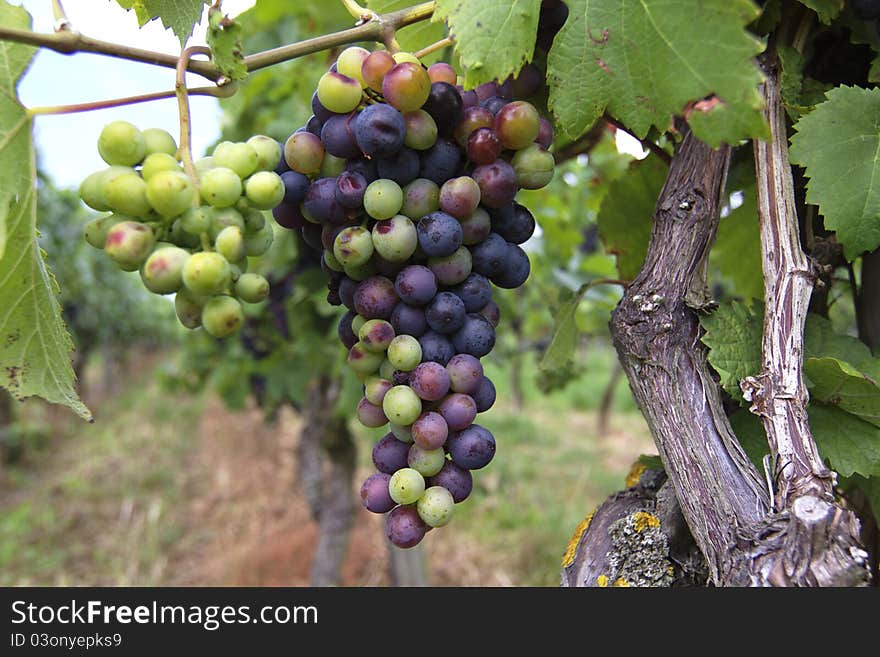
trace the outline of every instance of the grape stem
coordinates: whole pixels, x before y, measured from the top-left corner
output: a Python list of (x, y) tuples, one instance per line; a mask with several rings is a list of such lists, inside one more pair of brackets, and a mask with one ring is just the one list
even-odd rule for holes
[(448, 36), (415, 52), (414, 56), (421, 59), (430, 54), (454, 44), (454, 39)]
[[(67, 114), (104, 109), (132, 104), (176, 97), (177, 91), (171, 90), (98, 101), (74, 104), (53, 106), (39, 106), (26, 109), (29, 116)], [(222, 86), (210, 86), (188, 89), (188, 94), (224, 98), (232, 96), (236, 92), (237, 85), (233, 83)]]
[[(192, 159), (191, 142), (190, 110), (185, 75), (189, 61), (193, 55), (201, 54), (210, 56), (210, 49), (202, 46), (193, 46), (187, 48), (181, 53), (176, 70), (175, 92), (177, 96), (180, 128), (179, 153), (185, 172), (198, 190), (199, 186), (198, 176)], [(198, 203), (197, 199), (194, 204)]]
[(55, 31), (58, 32), (66, 31), (71, 29), (71, 24), (67, 17), (66, 13), (60, 0), (52, 0), (52, 5), (54, 20), (55, 20), (54, 27)]
[(373, 11), (364, 7), (354, 0), (340, 0), (346, 9), (358, 22), (358, 24), (365, 23), (373, 19), (378, 15)]

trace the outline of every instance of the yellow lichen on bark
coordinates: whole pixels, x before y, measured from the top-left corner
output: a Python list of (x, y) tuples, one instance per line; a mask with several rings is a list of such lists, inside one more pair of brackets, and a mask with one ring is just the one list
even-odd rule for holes
[(596, 583), (598, 587), (603, 588), (608, 586), (608, 577), (605, 575), (598, 575)]
[(625, 481), (625, 486), (629, 488), (637, 485), (641, 477), (648, 467), (638, 461), (633, 463), (628, 474), (627, 475)]
[(562, 567), (565, 568), (572, 564), (574, 560), (579, 542), (584, 533), (588, 528), (591, 521), (595, 513), (594, 509), (586, 518), (580, 522), (570, 540), (562, 559)]
[(630, 585), (628, 581), (622, 577), (619, 577), (619, 578), (615, 580), (612, 586), (615, 587), (630, 587)]
[(650, 513), (642, 511), (638, 511), (632, 515), (633, 528), (640, 533), (649, 528), (656, 528), (660, 526), (660, 520), (654, 515)]

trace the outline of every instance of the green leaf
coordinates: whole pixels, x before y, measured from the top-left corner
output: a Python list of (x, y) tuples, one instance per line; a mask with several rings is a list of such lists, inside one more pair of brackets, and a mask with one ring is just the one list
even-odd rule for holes
[(843, 8), (844, 0), (798, 0), (804, 5), (816, 12), (820, 21), (826, 25), (830, 24), (840, 13)]
[(735, 301), (728, 304), (722, 305), (712, 313), (701, 317), (701, 323), (706, 332), (702, 339), (703, 343), (710, 348), (709, 361), (712, 366), (719, 374), (722, 387), (733, 397), (743, 403), (743, 398), (739, 383), (745, 377), (757, 375), (761, 367), (761, 343), (763, 331), (763, 307), (755, 308), (752, 304)]
[(646, 254), (652, 226), (652, 218), (656, 203), (668, 171), (666, 164), (656, 156), (651, 155), (645, 159), (633, 162), (626, 174), (612, 183), (598, 213), (598, 223), (601, 237), (606, 252), (616, 255), (619, 274), (623, 280), (632, 280), (638, 274)]
[(662, 471), (665, 470), (661, 457), (659, 455), (649, 454), (641, 454), (635, 463), (642, 465), (649, 470), (658, 470)]
[(792, 138), (791, 161), (804, 167), (808, 178), (806, 201), (818, 206), (828, 228), (836, 231), (838, 241), (842, 243), (848, 260), (852, 260), (862, 252), (880, 247), (880, 89), (866, 89), (842, 86), (831, 90), (826, 94), (827, 100), (795, 124), (796, 133)]
[(118, 4), (126, 10), (134, 10), (140, 26), (158, 18), (166, 29), (171, 29), (178, 38), (182, 48), (191, 35), (194, 27), (201, 19), (204, 5), (209, 4), (210, 0), (117, 0)]
[(763, 460), (764, 456), (770, 453), (769, 445), (761, 419), (746, 409), (740, 409), (733, 413), (729, 418), (733, 430), (740, 444), (753, 464), (757, 467), (760, 472), (764, 471)]
[(880, 475), (880, 429), (841, 409), (812, 402), (808, 409), (810, 427), (821, 455), (828, 460), (833, 468), (844, 477), (857, 473), (865, 476)]
[(804, 335), (804, 341), (805, 359), (820, 358), (828, 356), (847, 362), (859, 368), (872, 358), (870, 350), (866, 345), (856, 338), (836, 332), (831, 321), (816, 314), (810, 313), (806, 319)]
[[(446, 34), (446, 26), (441, 22), (429, 21), (425, 20), (400, 29), (395, 32), (395, 36), (402, 49), (409, 52), (417, 51), (444, 38)], [(414, 6), (413, 0), (368, 0), (367, 7), (378, 13), (383, 14)], [(424, 63), (429, 64), (439, 61), (443, 55), (442, 50), (421, 59)]]
[(642, 139), (653, 125), (665, 132), (672, 114), (682, 114), (687, 104), (713, 95), (719, 102), (706, 104), (705, 111), (693, 110), (688, 119), (695, 135), (714, 147), (749, 137), (769, 138), (769, 130), (760, 112), (763, 102), (757, 90), (762, 77), (752, 59), (764, 49), (762, 43), (744, 28), (760, 14), (751, 0), (706, 0), (696, 4), (688, 0), (622, 0), (618, 2), (601, 2), (594, 0), (571, 0), (569, 18), (555, 39), (548, 58), (549, 105), (563, 130), (574, 139), (584, 132), (607, 110)]
[(212, 6), (209, 12), (209, 26), (207, 34), (207, 42), (212, 52), (212, 60), (224, 76), (232, 80), (243, 80), (247, 75), (247, 70), (243, 62), (242, 35), (242, 29), (239, 23), (224, 16), (219, 10)]
[[(0, 42), (4, 65), (0, 69), (0, 181), (0, 221), (3, 252), (0, 258), (0, 384), (19, 400), (36, 394), (50, 402), (66, 404), (86, 420), (92, 416), (74, 391), (74, 376), (69, 355), (73, 345), (61, 317), (57, 283), (47, 268), (37, 241), (35, 188), (35, 155), (31, 133), (31, 122), (17, 98), (16, 86), (34, 54), (35, 48), (10, 42)], [(0, 0), (0, 25), (30, 30), (30, 17), (24, 10)]]
[(548, 372), (552, 372), (565, 369), (572, 363), (577, 344), (578, 332), (576, 321), (576, 312), (581, 301), (588, 288), (585, 283), (574, 295), (565, 291), (562, 302), (555, 313), (555, 326), (553, 336), (539, 363), (539, 369)]
[(880, 520), (880, 477), (876, 476), (872, 477), (863, 477), (859, 475), (854, 475), (848, 481), (844, 483), (844, 487), (847, 491), (854, 486), (862, 490), (869, 502), (872, 512), (876, 519)]
[(503, 2), (496, 0), (437, 0), (437, 6), (432, 20), (446, 20), (450, 34), (455, 40), (455, 48), (465, 72), (464, 86), (469, 89), (491, 80), (503, 80), (519, 71), (523, 65), (531, 61), (536, 39), (540, 0), (510, 0)]
[(721, 273), (734, 284), (734, 293), (745, 300), (763, 298), (763, 279), (760, 246), (760, 234), (757, 216), (757, 205), (753, 162), (749, 160), (731, 171), (728, 187), (731, 191), (739, 191), (742, 195), (742, 204), (720, 220), (715, 244), (710, 253), (711, 262), (720, 269)]
[(812, 383), (811, 396), (815, 399), (837, 407), (857, 416), (870, 423), (880, 427), (880, 388), (876, 381), (866, 376), (850, 364), (831, 357), (809, 358), (805, 361), (805, 373)]

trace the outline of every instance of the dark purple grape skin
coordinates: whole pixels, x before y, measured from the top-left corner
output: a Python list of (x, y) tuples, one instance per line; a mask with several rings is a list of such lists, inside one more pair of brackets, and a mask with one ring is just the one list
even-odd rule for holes
[(437, 285), (436, 278), (431, 270), (421, 265), (410, 265), (401, 270), (395, 281), (395, 288), (401, 300), (409, 305), (422, 306), (431, 301), (437, 293)]
[(418, 338), (422, 349), (422, 362), (433, 361), (445, 366), (456, 352), (452, 342), (445, 336), (432, 330), (431, 329)]
[(520, 71), (515, 78), (509, 79), (512, 98), (521, 99), (525, 99), (533, 95), (539, 91), (544, 84), (544, 77), (536, 65), (528, 62)]
[(477, 94), (474, 90), (466, 90), (466, 91), (459, 87), (457, 87), (461, 97), (463, 109), (467, 109), (479, 105), (479, 98)]
[(445, 82), (432, 82), (429, 95), (422, 108), (434, 119), (438, 129), (438, 134), (446, 136), (450, 134), (455, 125), (461, 117), (463, 106), (462, 98), (455, 86)]
[(387, 260), (374, 251), (372, 258), (372, 263), (375, 265), (377, 273), (388, 278), (393, 280), (406, 265), (406, 261), (400, 262), (392, 262)]
[(507, 257), (504, 265), (501, 269), (491, 280), (496, 286), (506, 289), (514, 289), (521, 286), (528, 279), (530, 272), (530, 262), (528, 256), (523, 249), (516, 245), (509, 243)]
[(478, 182), (481, 193), (481, 203), (488, 208), (499, 208), (512, 202), (519, 188), (515, 170), (509, 163), (503, 160), (497, 160), (493, 163), (476, 167), (470, 175)]
[(280, 176), (285, 172), (290, 170), (290, 167), (288, 166), (284, 155), (283, 149), (282, 147), (279, 160), (274, 169), (275, 173), (276, 173)]
[(390, 475), (394, 474), (397, 470), (408, 467), (407, 456), (409, 449), (409, 444), (403, 442), (397, 439), (394, 434), (389, 432), (378, 441), (375, 444), (372, 450), (372, 456), (373, 464), (379, 472), (385, 473)]
[(453, 499), (456, 504), (465, 500), (471, 494), (473, 487), (473, 479), (470, 471), (458, 465), (452, 461), (447, 461), (439, 472), (433, 476), (426, 479), (426, 486), (440, 486), (449, 491)]
[(493, 115), (497, 115), (501, 108), (509, 102), (508, 100), (499, 96), (495, 96), (485, 100), (480, 103), (480, 106), (490, 111)]
[(301, 228), (301, 230), (304, 242), (311, 248), (316, 251), (323, 251), (323, 247), (321, 238), (322, 228), (320, 225), (309, 222)]
[(477, 273), (471, 273), (463, 282), (452, 288), (452, 292), (456, 294), (462, 301), (467, 313), (471, 313), (478, 312), (488, 304), (491, 300), (492, 293), (491, 286), (487, 278)]
[(478, 165), (487, 165), (497, 160), (502, 150), (501, 143), (496, 133), (490, 128), (486, 127), (482, 127), (472, 132), (467, 141), (466, 150), (468, 159), (472, 162)]
[(444, 418), (438, 413), (432, 411), (428, 411), (420, 415), (412, 425), (411, 430), (415, 443), (427, 450), (432, 450), (441, 448), (444, 444), (448, 436), (449, 431), (448, 426)]
[(358, 173), (362, 175), (368, 184), (378, 179), (377, 169), (375, 160), (364, 158), (357, 158), (346, 162), (344, 169), (346, 171)]
[(363, 175), (357, 172), (347, 171), (343, 171), (336, 179), (336, 184), (335, 197), (337, 202), (345, 208), (350, 210), (362, 207), (365, 190), (368, 184)]
[[(390, 475), (386, 473), (374, 473), (364, 481), (360, 489), (360, 495), (362, 504), (368, 511), (379, 514), (386, 513), (394, 508), (396, 504), (391, 497), (389, 490)], [(442, 470), (438, 475), (442, 475)]]
[(329, 289), (326, 299), (328, 304), (335, 307), (342, 305), (339, 295), (337, 290)]
[(286, 204), (298, 205), (304, 201), (310, 185), (309, 178), (305, 175), (292, 170), (289, 170), (280, 175), (285, 187), (285, 194), (282, 202)]
[(294, 205), (282, 203), (272, 210), (273, 217), (278, 224), (284, 228), (289, 229), (301, 229), (309, 223), (302, 214), (299, 204)]
[(437, 362), (427, 361), (420, 364), (411, 372), (410, 385), (421, 399), (427, 401), (439, 401), (447, 395), (450, 389), (450, 379), (445, 367)]
[(414, 150), (407, 147), (402, 147), (397, 153), (386, 158), (381, 158), (377, 160), (377, 171), (379, 178), (389, 179), (392, 180), (402, 187), (410, 183), (418, 177), (420, 169), (420, 161), (418, 153)]
[(393, 509), (386, 518), (386, 536), (391, 543), (399, 548), (412, 548), (420, 542), (428, 531), (429, 527), (420, 517), (414, 505), (401, 505)]
[(484, 377), (482, 365), (478, 359), (468, 354), (456, 354), (449, 362), (446, 367), (448, 373), (450, 378), (452, 390), (456, 392), (471, 395), (476, 391)]
[(452, 342), (457, 353), (465, 353), (480, 358), (488, 354), (495, 345), (495, 329), (487, 318), (479, 314), (468, 314), (462, 327), (452, 335)]
[(321, 178), (316, 180), (310, 185), (303, 204), (305, 211), (316, 220), (324, 224), (341, 225), (346, 222), (345, 208), (336, 200), (336, 178)]
[(352, 328), (352, 322), (356, 314), (349, 309), (345, 314), (340, 317), (337, 328), (337, 333), (340, 340), (347, 350), (352, 348), (358, 341), (358, 337), (354, 332)]
[(358, 418), (361, 423), (368, 427), (374, 428), (382, 426), (388, 423), (388, 419), (385, 415), (382, 406), (378, 406), (371, 403), (364, 397), (358, 402), (356, 413)]
[(325, 251), (332, 251), (334, 242), (338, 234), (343, 230), (344, 226), (336, 226), (327, 224), (322, 227), (322, 245)]
[(533, 235), (535, 228), (535, 219), (531, 212), (523, 205), (515, 202), (490, 211), (493, 231), (499, 235), (508, 242), (515, 244), (521, 244), (527, 241)]
[(437, 142), (429, 149), (420, 153), (420, 168), (419, 177), (429, 179), (441, 186), (447, 180), (456, 176), (462, 165), (462, 155), (461, 151), (456, 143), (446, 138), (438, 138)]
[(535, 141), (545, 150), (549, 149), (553, 142), (554, 132), (552, 125), (548, 119), (541, 117), (539, 131)]
[(392, 382), (394, 386), (401, 385), (408, 385), (410, 380), (410, 372), (406, 372), (398, 370), (395, 370), (392, 375)]
[(477, 412), (482, 413), (488, 411), (494, 404), (496, 400), (496, 390), (494, 385), (488, 377), (484, 376), (475, 390), (471, 395), (477, 407)]
[(351, 311), (353, 311), (355, 306), (354, 299), (355, 292), (359, 283), (345, 276), (340, 281), (339, 289), (341, 301), (342, 301), (343, 305)]
[(481, 309), (478, 312), (489, 320), (493, 327), (497, 327), (500, 321), (500, 309), (497, 303), (493, 300), (491, 300)]
[(490, 279), (497, 275), (506, 264), (508, 256), (507, 242), (499, 235), (491, 232), (484, 241), (470, 247), (472, 259), (472, 270)]
[(453, 217), (441, 211), (436, 211), (422, 217), (418, 222), (417, 227), (418, 242), (423, 253), (429, 257), (444, 257), (452, 254), (462, 245), (463, 235), (460, 223)]
[(312, 95), (311, 102), (311, 108), (314, 116), (318, 117), (323, 123), (336, 114), (323, 107), (317, 95), (317, 91)]
[(446, 448), (455, 464), (469, 470), (481, 469), (487, 465), (495, 455), (496, 445), (493, 435), (485, 428), (477, 424), (473, 424), (462, 430), (451, 432), (446, 443)]
[(402, 114), (390, 105), (383, 103), (377, 103), (368, 106), (361, 112), (354, 126), (354, 131), (357, 143), (361, 151), (366, 155), (372, 158), (388, 157), (396, 153), (404, 144), (406, 125)]
[(477, 414), (476, 405), (472, 398), (469, 395), (461, 393), (452, 393), (445, 398), (441, 403), (439, 407), (439, 412), (447, 422), (450, 432), (455, 432), (466, 428), (473, 422)]
[(354, 295), (354, 304), (356, 312), (366, 319), (390, 319), (393, 311), (399, 300), (392, 282), (384, 276), (373, 276), (366, 279), (359, 284)]
[(320, 136), (326, 152), (334, 156), (347, 159), (359, 156), (360, 152), (352, 127), (356, 120), (356, 116), (344, 115), (335, 115), (322, 124)]
[(490, 98), (498, 95), (499, 87), (497, 82), (492, 81), (477, 86), (474, 90), (478, 98), (481, 103)]
[(429, 327), (434, 331), (444, 334), (449, 334), (455, 332), (463, 326), (466, 314), (465, 306), (462, 300), (455, 294), (447, 291), (438, 293), (425, 309), (425, 316)]
[(313, 115), (306, 121), (305, 129), (309, 132), (320, 137), (322, 128), (324, 124), (317, 116)]
[(401, 302), (396, 305), (391, 315), (390, 321), (397, 335), (409, 335), (416, 338), (421, 337), (428, 329), (424, 311), (422, 308), (409, 305)]

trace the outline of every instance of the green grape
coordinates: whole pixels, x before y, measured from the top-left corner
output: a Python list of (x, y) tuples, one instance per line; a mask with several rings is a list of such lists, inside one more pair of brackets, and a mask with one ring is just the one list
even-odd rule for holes
[(242, 180), (252, 174), (257, 170), (259, 159), (256, 151), (250, 145), (240, 142), (221, 142), (214, 150), (212, 155), (215, 167), (223, 167), (233, 170)]
[(377, 376), (372, 376), (365, 383), (364, 395), (369, 402), (377, 406), (381, 406), (384, 397), (388, 390), (392, 387), (392, 383), (388, 380)]
[(199, 159), (194, 162), (195, 169), (200, 178), (203, 174), (211, 169), (215, 168), (214, 158), (210, 156), (206, 156)]
[(115, 225), (121, 221), (130, 220), (129, 218), (114, 214), (109, 214), (91, 220), (84, 225), (84, 237), (87, 243), (97, 249), (103, 249), (106, 243), (107, 236), (110, 229)]
[(441, 448), (427, 450), (417, 444), (413, 444), (409, 450), (407, 462), (409, 466), (417, 471), (425, 477), (436, 475), (442, 468), (446, 461), (445, 451)]
[(281, 145), (275, 140), (270, 137), (263, 135), (254, 135), (247, 140), (246, 144), (252, 148), (257, 154), (257, 171), (273, 171), (278, 164), (280, 160), (282, 152)]
[(273, 171), (258, 171), (248, 178), (245, 184), (245, 192), (248, 202), (255, 208), (262, 210), (270, 210), (276, 207), (284, 198), (285, 190), (284, 184), (280, 176)]
[(348, 266), (357, 266), (367, 263), (370, 259), (374, 250), (371, 234), (367, 229), (359, 226), (353, 226), (343, 229), (334, 240), (333, 252), (337, 260), (348, 270)]
[(216, 166), (203, 174), (200, 180), (200, 188), (201, 198), (207, 203), (216, 208), (225, 208), (233, 206), (239, 199), (242, 193), (242, 183), (241, 179), (234, 170), (224, 167)]
[(419, 109), (428, 99), (430, 93), (431, 81), (426, 70), (422, 67), (420, 62), (402, 61), (385, 74), (382, 86), (382, 93), (387, 103), (402, 112), (407, 112)]
[(325, 178), (334, 178), (340, 175), (344, 170), (347, 160), (344, 158), (337, 157), (325, 152), (318, 177)]
[(98, 141), (98, 151), (103, 160), (111, 165), (134, 166), (142, 161), (146, 153), (146, 145), (143, 135), (137, 127), (127, 121), (116, 121), (106, 125), (101, 131)]
[(179, 163), (169, 154), (160, 152), (147, 155), (144, 160), (142, 165), (141, 174), (145, 181), (149, 182), (151, 178), (161, 171), (182, 171)]
[(261, 230), (254, 232), (246, 231), (244, 236), (246, 256), (258, 256), (267, 252), (274, 241), (274, 223), (266, 223)]
[(367, 320), (361, 315), (356, 315), (352, 321), (352, 329), (355, 335), (359, 335), (361, 329), (364, 324)]
[(338, 272), (343, 272), (344, 270), (342, 265), (336, 258), (332, 251), (333, 250), (325, 250), (323, 253), (324, 262), (327, 267), (332, 270)]
[(409, 259), (416, 250), (418, 243), (418, 237), (415, 225), (406, 215), (396, 215), (390, 219), (377, 222), (372, 228), (372, 238), (374, 249), (379, 255), (391, 262), (403, 262)]
[(200, 246), (200, 237), (184, 230), (183, 225), (182, 218), (178, 218), (173, 221), (169, 233), (170, 240), (173, 244), (186, 249), (193, 249)]
[(402, 468), (393, 474), (389, 482), (389, 493), (392, 499), (399, 504), (411, 504), (416, 502), (421, 497), (425, 490), (425, 482), (423, 477), (417, 470), (410, 468)]
[(383, 411), (390, 421), (396, 424), (403, 425), (411, 425), (418, 417), (422, 411), (422, 407), (421, 400), (415, 392), (407, 385), (400, 385), (392, 387), (386, 394), (383, 400)]
[(362, 74), (362, 68), (364, 60), (369, 56), (370, 52), (362, 47), (355, 46), (351, 46), (342, 51), (337, 58), (337, 71), (341, 74), (358, 81), (363, 88), (367, 86)]
[(245, 250), (244, 237), (241, 229), (237, 226), (227, 226), (218, 234), (214, 242), (215, 250), (229, 262), (233, 263), (238, 261), (245, 257)]
[(262, 230), (266, 224), (266, 219), (263, 211), (252, 208), (247, 208), (241, 212), (244, 219), (246, 230), (253, 233)]
[(267, 298), (270, 290), (270, 286), (268, 280), (264, 277), (258, 274), (252, 273), (242, 273), (236, 282), (235, 287), (236, 295), (243, 301), (250, 303), (257, 303)]
[(148, 128), (141, 131), (145, 144), (145, 148), (146, 156), (161, 153), (171, 156), (176, 159), (178, 147), (172, 135), (163, 129), (157, 128)]
[(396, 438), (403, 443), (412, 444), (414, 440), (409, 426), (403, 426), (390, 423), (389, 425), (389, 429)]
[(198, 296), (185, 288), (182, 288), (176, 293), (174, 303), (177, 316), (182, 325), (189, 329), (194, 329), (201, 326), (201, 320), (202, 312), (206, 299)]
[(157, 294), (168, 294), (178, 291), (182, 284), (182, 273), (184, 265), (190, 257), (190, 252), (176, 246), (164, 246), (153, 251), (144, 264), (141, 270), (141, 278), (146, 288)]
[(516, 152), (511, 161), (520, 187), (531, 190), (543, 188), (553, 179), (555, 162), (553, 155), (543, 149), (537, 144), (533, 144)]
[(179, 221), (183, 230), (192, 235), (199, 235), (202, 233), (208, 232), (211, 226), (213, 215), (212, 209), (208, 206), (190, 207), (181, 217)]
[(183, 213), (192, 207), (198, 196), (198, 192), (192, 182), (186, 174), (180, 171), (161, 171), (153, 176), (147, 183), (146, 193), (147, 199), (154, 210), (166, 218), (174, 217)]
[(201, 322), (205, 331), (216, 338), (223, 338), (237, 332), (242, 326), (244, 319), (241, 303), (233, 297), (223, 295), (213, 297), (206, 302), (202, 311)]
[(386, 357), (380, 366), (379, 371), (380, 376), (389, 380), (393, 380), (395, 369), (394, 367)]
[(372, 375), (377, 371), (383, 359), (383, 354), (370, 352), (363, 343), (357, 342), (349, 351), (347, 361), (350, 368), (356, 373), (366, 375)]
[(211, 211), (212, 218), (210, 227), (208, 231), (210, 237), (213, 242), (224, 228), (228, 226), (238, 226), (244, 233), (245, 229), (245, 222), (240, 212), (230, 207)]
[(365, 190), (363, 203), (365, 211), (373, 218), (379, 220), (389, 219), (397, 214), (401, 209), (403, 202), (403, 192), (397, 183), (388, 179), (379, 179), (369, 184)]
[(294, 133), (285, 141), (284, 152), (285, 161), (291, 169), (305, 175), (311, 175), (319, 172), (325, 155), (324, 147), (319, 137), (311, 133), (303, 131)]
[(427, 150), (436, 143), (438, 133), (438, 129), (434, 118), (424, 110), (418, 109), (411, 112), (404, 113), (404, 117), (406, 125), (405, 145), (416, 150)]
[(228, 261), (221, 255), (215, 252), (200, 252), (192, 255), (184, 265), (182, 275), (183, 284), (196, 295), (209, 296), (223, 293), (230, 285), (231, 273)]
[(432, 181), (424, 178), (419, 178), (406, 185), (403, 189), (403, 204), (400, 212), (414, 221), (418, 221), (422, 217), (439, 209), (439, 197), (440, 189), (438, 185)]
[(351, 265), (347, 264), (343, 266), (343, 270), (346, 275), (353, 280), (359, 282), (367, 279), (377, 273), (377, 269), (375, 264), (372, 259), (371, 259), (364, 263), (356, 265)]
[(317, 86), (318, 99), (325, 108), (331, 112), (343, 114), (353, 111), (360, 104), (362, 97), (362, 87), (358, 80), (339, 73), (330, 71), (324, 74), (319, 80)]
[(432, 486), (427, 488), (417, 502), (417, 511), (422, 520), (428, 525), (432, 527), (438, 527), (445, 526), (449, 522), (454, 511), (454, 500), (452, 495), (449, 490), (441, 486)]
[(135, 221), (121, 221), (110, 228), (107, 233), (104, 250), (124, 271), (134, 271), (144, 262), (151, 252), (155, 244), (155, 235), (149, 226)]
[(403, 334), (395, 337), (390, 341), (387, 350), (387, 359), (396, 370), (407, 372), (412, 371), (421, 362), (422, 354), (421, 346), (418, 340), (412, 336)]
[(112, 173), (106, 178), (105, 197), (109, 205), (114, 211), (136, 217), (145, 218), (149, 216), (152, 209), (147, 196), (147, 183), (135, 172), (129, 169), (127, 173)]
[(409, 62), (421, 66), (421, 61), (412, 53), (407, 52), (403, 51), (398, 52), (393, 54), (393, 58), (395, 63), (399, 64), (405, 62)]
[(379, 319), (372, 319), (365, 322), (360, 328), (357, 335), (365, 348), (371, 352), (383, 354), (395, 336), (395, 331), (389, 322)]
[(111, 176), (125, 173), (129, 173), (133, 170), (129, 167), (115, 166), (114, 166), (95, 172), (86, 177), (82, 182), (79, 189), (79, 194), (84, 203), (95, 210), (102, 211), (107, 211), (111, 209), (106, 197), (106, 185), (107, 181)]

